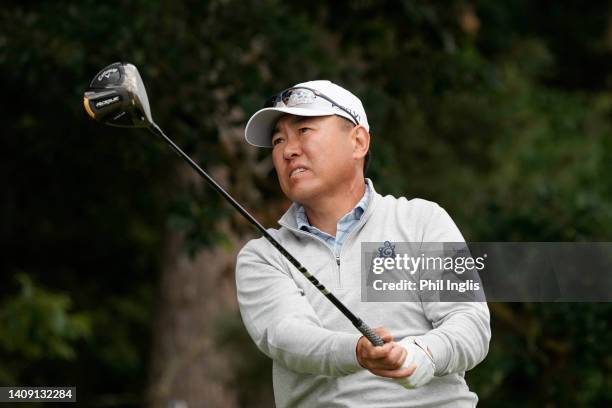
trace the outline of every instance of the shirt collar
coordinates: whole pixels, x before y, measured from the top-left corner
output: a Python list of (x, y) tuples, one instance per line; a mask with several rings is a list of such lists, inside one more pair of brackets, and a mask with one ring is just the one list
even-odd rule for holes
[[(341, 218), (339, 222), (350, 216), (355, 220), (359, 220), (363, 214), (366, 210), (368, 205), (370, 194), (371, 194), (369, 184), (365, 182), (365, 189), (364, 194), (360, 200), (352, 210)], [(301, 204), (297, 203), (295, 214), (295, 218), (297, 226), (301, 230), (310, 231), (312, 227), (307, 218), (304, 207)]]

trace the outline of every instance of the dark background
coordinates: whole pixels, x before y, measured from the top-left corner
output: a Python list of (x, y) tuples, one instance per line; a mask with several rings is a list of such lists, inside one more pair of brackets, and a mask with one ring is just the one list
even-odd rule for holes
[[(241, 140), (245, 122), (268, 95), (300, 81), (325, 78), (343, 85), (362, 98), (371, 124), (373, 160), (369, 174), (380, 193), (435, 200), (449, 212), (468, 241), (610, 241), (612, 228), (612, 7), (604, 1), (309, 1), (133, 1), (82, 1), (4, 2), (0, 9), (0, 76), (2, 83), (0, 159), (0, 272), (0, 385), (77, 385), (79, 405), (93, 407), (271, 406), (270, 363), (249, 340), (238, 315), (233, 284), (233, 263), (237, 249), (256, 234), (158, 140), (145, 131), (104, 127), (88, 119), (82, 108), (82, 94), (95, 73), (112, 62), (121, 60), (136, 63), (146, 84), (155, 121), (260, 220), (272, 227), (286, 206), (266, 152), (248, 146)], [(493, 337), (487, 359), (465, 376), (484, 406), (609, 406), (612, 402), (610, 304), (541, 304), (491, 303)]]

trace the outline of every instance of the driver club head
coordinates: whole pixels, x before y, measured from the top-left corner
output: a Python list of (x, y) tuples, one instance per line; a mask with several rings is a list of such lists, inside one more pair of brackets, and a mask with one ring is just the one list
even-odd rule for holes
[(94, 77), (84, 95), (84, 107), (89, 116), (108, 125), (122, 127), (149, 127), (154, 124), (151, 114), (146, 89), (137, 69), (133, 64), (122, 62), (116, 62), (105, 67)]

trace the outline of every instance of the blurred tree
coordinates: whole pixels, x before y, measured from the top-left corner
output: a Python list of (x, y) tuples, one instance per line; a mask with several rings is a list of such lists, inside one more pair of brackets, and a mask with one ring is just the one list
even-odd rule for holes
[[(74, 360), (77, 355), (74, 344), (79, 339), (88, 337), (91, 332), (91, 323), (88, 316), (69, 312), (72, 300), (67, 295), (50, 292), (35, 285), (27, 274), (19, 273), (16, 277), (20, 285), (20, 291), (18, 295), (7, 299), (0, 307), (0, 326), (6, 334), (0, 337), (0, 347), (3, 363), (0, 367), (0, 384), (18, 384), (21, 376), (28, 375), (37, 375), (29, 370), (31, 363), (47, 359), (53, 359), (61, 362)], [(7, 356), (19, 356), (19, 360)]]

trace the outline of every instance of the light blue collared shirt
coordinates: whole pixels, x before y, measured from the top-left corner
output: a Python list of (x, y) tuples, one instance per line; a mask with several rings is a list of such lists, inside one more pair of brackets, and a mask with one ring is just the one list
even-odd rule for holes
[(299, 204), (296, 210), (296, 222), (299, 229), (310, 233), (324, 240), (328, 247), (332, 250), (336, 257), (338, 257), (343, 244), (351, 230), (354, 228), (367, 208), (368, 203), (371, 192), (366, 182), (364, 195), (361, 199), (351, 211), (343, 216), (337, 223), (337, 228), (335, 237), (326, 233), (311, 225), (308, 220), (303, 206)]

